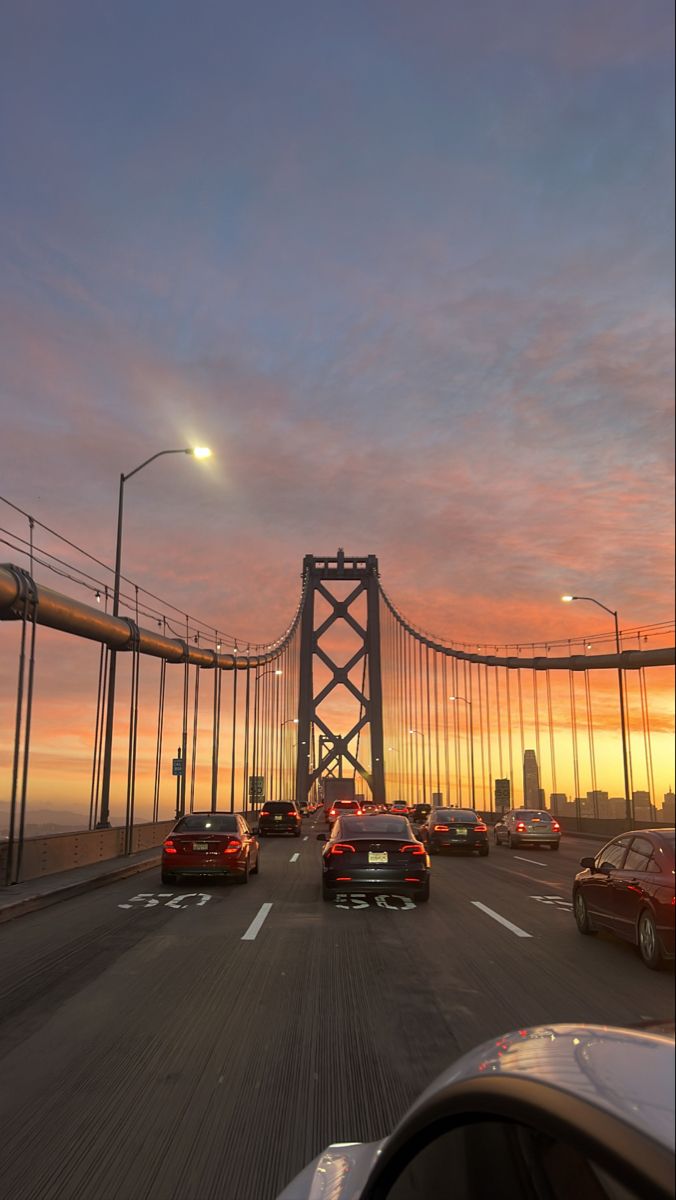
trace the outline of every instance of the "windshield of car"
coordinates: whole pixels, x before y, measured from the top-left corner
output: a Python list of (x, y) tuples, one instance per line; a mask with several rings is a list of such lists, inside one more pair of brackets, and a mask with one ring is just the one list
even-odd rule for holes
[(347, 816), (340, 819), (340, 833), (342, 837), (356, 837), (362, 835), (374, 835), (380, 837), (384, 835), (395, 837), (411, 837), (411, 830), (407, 820), (390, 816), (354, 817)]
[(430, 819), (439, 824), (470, 824), (478, 822), (478, 816), (473, 810), (453, 809), (441, 809), (435, 811), (430, 815)]
[(236, 816), (228, 814), (193, 814), (183, 817), (174, 828), (175, 833), (192, 832), (210, 832), (214, 833), (229, 832), (236, 832), (238, 828), (238, 821)]

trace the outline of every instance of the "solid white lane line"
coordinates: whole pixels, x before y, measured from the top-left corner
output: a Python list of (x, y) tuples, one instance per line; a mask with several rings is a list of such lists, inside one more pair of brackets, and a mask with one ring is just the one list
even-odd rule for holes
[(523, 862), (532, 863), (546, 868), (549, 864), (544, 863), (537, 860), (533, 860), (530, 858), (527, 859), (516, 855), (512, 856), (519, 861)]
[(294, 853), (291, 857), (289, 861), (292, 863), (297, 861), (299, 858), (299, 853)]
[(272, 907), (272, 903), (264, 903), (261, 907), (257, 915), (254, 919), (240, 940), (254, 940), (268, 915)]
[(498, 922), (507, 928), (517, 936), (524, 938), (530, 938), (533, 936), (514, 924), (479, 901), (471, 901), (472, 904), (484, 912)]

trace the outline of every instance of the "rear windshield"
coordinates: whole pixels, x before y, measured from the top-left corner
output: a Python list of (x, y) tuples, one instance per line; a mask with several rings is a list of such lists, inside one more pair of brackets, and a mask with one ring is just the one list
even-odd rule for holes
[(189, 832), (214, 832), (218, 833), (225, 832), (229, 833), (238, 831), (238, 824), (236, 816), (228, 814), (215, 814), (192, 814), (181, 819), (174, 828), (174, 833)]
[(372, 835), (380, 837), (384, 835), (396, 837), (400, 836), (410, 838), (411, 834), (410, 826), (405, 819), (390, 816), (364, 817), (352, 817), (348, 816), (341, 819), (340, 823), (341, 837), (355, 837), (361, 835)]
[(453, 809), (443, 809), (437, 811), (432, 814), (435, 823), (444, 824), (462, 824), (477, 823), (479, 819), (476, 813), (471, 810)]
[(287, 813), (295, 811), (295, 806), (293, 802), (269, 802), (264, 805), (265, 812), (278, 813)]
[(545, 811), (537, 810), (517, 810), (515, 815), (520, 819), (531, 820), (535, 818), (546, 821), (551, 821), (551, 815)]
[(358, 809), (360, 807), (356, 801), (344, 800), (340, 800), (335, 802), (334, 808), (339, 809), (348, 809), (353, 811)]

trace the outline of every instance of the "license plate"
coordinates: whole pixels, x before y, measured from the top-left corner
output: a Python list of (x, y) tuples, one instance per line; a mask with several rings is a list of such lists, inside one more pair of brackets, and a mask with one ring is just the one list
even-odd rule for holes
[(274, 820), (276, 821), (280, 821), (282, 820), (282, 816), (280, 815), (275, 815)]
[(453, 831), (454, 835), (458, 837), (467, 837), (468, 833), (467, 829), (461, 829), (459, 828)]
[(381, 863), (388, 863), (388, 856), (387, 852), (369, 852), (368, 856), (368, 860), (370, 864)]
[(201, 851), (208, 850), (208, 843), (200, 842), (196, 842), (198, 843), (193, 843), (192, 847), (194, 851)]

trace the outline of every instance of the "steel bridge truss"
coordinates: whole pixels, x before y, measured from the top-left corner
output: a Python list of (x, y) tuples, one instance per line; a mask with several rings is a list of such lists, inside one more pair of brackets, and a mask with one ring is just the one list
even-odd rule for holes
[[(348, 559), (339, 548), (336, 558), (305, 556), (303, 566), (305, 589), (301, 628), (296, 794), (298, 801), (305, 798), (317, 779), (341, 769), (343, 760), (350, 764), (367, 785), (377, 803), (385, 802), (385, 784), (383, 760), (383, 735), (378, 565), (376, 555)], [(359, 717), (347, 734), (338, 734), (329, 727), (318, 711), (323, 702), (342, 684), (359, 704)], [(319, 642), (337, 622), (343, 622), (360, 640), (360, 646), (343, 666), (335, 662)], [(300, 753), (301, 745), (310, 745), (314, 726), (320, 731), (319, 761), (311, 766), (308, 755)], [(320, 660), (330, 673), (329, 681), (315, 694), (313, 669), (315, 660)], [(325, 599), (331, 610), (325, 620), (315, 629), (315, 597), (317, 593)], [(361, 760), (359, 749), (365, 728), (370, 732), (370, 770)], [(355, 586), (345, 599), (338, 599), (330, 589), (330, 584), (354, 581)], [(366, 626), (361, 625), (351, 610), (359, 598), (366, 594)], [(363, 684), (359, 688), (349, 676), (359, 663), (364, 663)], [(358, 738), (356, 754), (349, 748), (354, 738)]]

